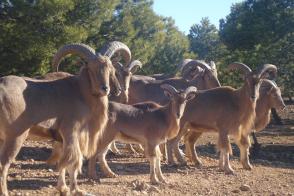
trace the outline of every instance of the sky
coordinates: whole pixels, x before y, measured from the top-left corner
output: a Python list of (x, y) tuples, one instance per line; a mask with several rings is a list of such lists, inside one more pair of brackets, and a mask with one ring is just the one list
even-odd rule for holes
[(230, 12), (231, 5), (238, 2), (242, 2), (242, 0), (154, 0), (154, 4), (153, 7), (155, 12), (160, 15), (168, 17), (172, 17), (175, 21), (177, 27), (178, 26), (180, 31), (184, 31), (188, 35), (190, 27), (194, 24), (199, 24), (203, 17), (208, 17), (211, 23), (215, 25), (218, 29), (219, 25), (219, 20), (226, 17)]

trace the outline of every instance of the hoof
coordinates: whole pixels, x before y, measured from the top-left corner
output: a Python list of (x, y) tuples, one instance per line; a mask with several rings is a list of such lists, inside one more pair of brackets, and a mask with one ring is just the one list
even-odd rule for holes
[(226, 168), (224, 171), (226, 175), (235, 175), (235, 171), (234, 170), (230, 168)]
[(160, 181), (156, 178), (158, 177), (155, 177), (150, 179), (150, 183), (153, 185), (159, 185), (160, 183)]
[(202, 169), (203, 167), (202, 163), (195, 163), (194, 166), (199, 169)]
[(70, 195), (70, 191), (68, 187), (66, 186), (61, 186), (63, 187), (58, 187), (59, 193), (60, 191), (60, 196), (69, 196)]
[(114, 178), (118, 177), (118, 175), (112, 172), (110, 173), (106, 173), (105, 176), (107, 178)]
[(243, 164), (243, 168), (246, 170), (252, 170), (253, 167), (252, 166), (250, 163), (246, 163), (248, 164)]

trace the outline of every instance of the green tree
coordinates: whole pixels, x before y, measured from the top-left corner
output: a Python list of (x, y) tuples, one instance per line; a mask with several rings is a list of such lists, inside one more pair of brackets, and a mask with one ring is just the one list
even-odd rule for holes
[(219, 58), (223, 56), (225, 52), (226, 52), (225, 47), (220, 40), (217, 28), (216, 29), (215, 25), (211, 24), (208, 18), (202, 18), (202, 19), (199, 24), (194, 24), (190, 29), (188, 36), (190, 43), (190, 50), (197, 54), (199, 59), (203, 59), (208, 61), (212, 60), (217, 61)]
[(110, 12), (105, 9), (109, 2), (115, 2), (104, 0), (102, 1), (96, 0), (41, 0), (37, 1), (23, 0), (3, 0), (0, 5), (0, 69), (1, 75), (14, 74), (19, 74), (32, 75), (46, 73), (50, 68), (49, 64), (53, 54), (61, 45), (68, 43), (79, 42), (83, 42), (93, 33), (94, 29), (99, 28), (99, 21), (111, 16)]
[(294, 81), (293, 72), (294, 61), (293, 57), (294, 45), (294, 1), (282, 0), (277, 1), (273, 0), (246, 0), (246, 1), (232, 5), (231, 12), (225, 19), (220, 20), (220, 35), (221, 39), (226, 45), (230, 51), (222, 60), (223, 65), (235, 61), (240, 61), (251, 66), (253, 69), (260, 64), (269, 63), (277, 65), (279, 72), (278, 83), (284, 90), (284, 95), (293, 96), (293, 85)]

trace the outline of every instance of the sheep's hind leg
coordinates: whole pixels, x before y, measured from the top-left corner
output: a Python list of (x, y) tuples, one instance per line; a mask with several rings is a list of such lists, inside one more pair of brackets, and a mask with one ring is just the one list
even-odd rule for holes
[(100, 168), (106, 177), (113, 178), (117, 177), (117, 173), (116, 175), (109, 167), (105, 158), (106, 155), (108, 150), (108, 147), (105, 148), (105, 149), (100, 152), (99, 151), (98, 158)]
[(58, 142), (54, 142), (52, 146), (52, 151), (50, 156), (47, 160), (47, 162), (46, 160), (47, 164), (52, 165), (56, 164), (56, 162), (57, 164), (61, 156), (62, 152), (62, 144)]
[(129, 152), (134, 154), (137, 155), (139, 154), (134, 148), (132, 144), (126, 144), (126, 148), (128, 151)]
[(114, 153), (114, 154), (118, 154), (118, 155), (122, 153), (118, 150), (118, 149), (116, 145), (115, 141), (113, 141), (110, 146), (110, 151)]
[(68, 195), (69, 191), (69, 189), (67, 185), (66, 184), (65, 178), (66, 170), (65, 168), (59, 168), (59, 176), (57, 185), (57, 189), (60, 193), (61, 196), (65, 196)]
[(7, 180), (8, 170), (11, 164), (14, 160), (20, 149), (23, 143), (27, 136), (28, 131), (27, 133), (27, 131), (22, 134), (18, 136), (11, 138), (13, 139), (8, 138), (4, 140), (2, 145), (1, 146), (1, 150), (0, 155), (1, 153), (0, 162), (1, 160), (0, 170), (1, 174), (0, 179), (0, 195), (8, 195), (7, 182)]

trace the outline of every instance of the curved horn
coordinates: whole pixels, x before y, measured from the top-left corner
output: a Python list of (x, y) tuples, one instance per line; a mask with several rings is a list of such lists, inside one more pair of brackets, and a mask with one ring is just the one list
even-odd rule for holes
[(119, 62), (117, 62), (112, 65), (116, 68), (122, 69), (123, 67), (123, 65)]
[(139, 66), (139, 68), (142, 68), (142, 64), (139, 60), (136, 60), (132, 61), (129, 65), (127, 69), (129, 69), (127, 70), (131, 72), (132, 68), (133, 70), (135, 66), (135, 70), (132, 71), (135, 72)]
[(124, 60), (127, 66), (130, 62), (131, 60), (131, 52), (127, 45), (124, 44), (124, 43), (117, 41), (113, 41), (109, 43), (108, 43), (102, 47), (102, 49), (98, 52), (101, 54), (105, 56), (108, 56), (111, 60), (111, 57), (115, 54), (119, 52), (121, 53)]
[(177, 69), (182, 71), (182, 68), (183, 70), (188, 62), (192, 61), (192, 59), (184, 59), (182, 62), (176, 65)]
[(185, 67), (185, 69), (198, 66), (205, 70), (211, 70), (211, 68), (208, 64), (203, 61), (197, 60), (192, 60), (190, 61), (183, 67), (182, 71), (183, 71)]
[(234, 70), (238, 69), (242, 71), (244, 74), (248, 74), (252, 72), (252, 70), (246, 65), (242, 63), (236, 62), (229, 64), (228, 68), (230, 69), (228, 70)]
[(191, 86), (189, 87), (185, 90), (185, 94), (188, 95), (188, 94), (194, 92), (192, 93), (196, 93), (197, 92), (197, 88), (195, 86)]
[(67, 55), (68, 54), (74, 54), (79, 56), (85, 60), (88, 61), (95, 58), (95, 50), (89, 46), (85, 44), (75, 43), (77, 44), (69, 44), (65, 45), (60, 48), (59, 49), (54, 56), (52, 61), (52, 65), (56, 72), (57, 70), (58, 72), (59, 65), (63, 57)]
[(179, 92), (172, 86), (168, 84), (162, 84), (160, 87), (165, 90), (166, 90), (172, 94), (175, 94)]
[(263, 79), (261, 84), (260, 88), (266, 88), (271, 87), (269, 88), (273, 87), (278, 88), (277, 84), (273, 81), (268, 79)]
[(210, 65), (211, 69), (216, 70), (216, 65), (214, 61), (210, 61)]
[(274, 75), (270, 75), (274, 78), (276, 77), (277, 73), (277, 67), (275, 65), (271, 64), (265, 64), (261, 66), (257, 69), (257, 73), (260, 78), (266, 77), (265, 76), (265, 74), (271, 73)]

